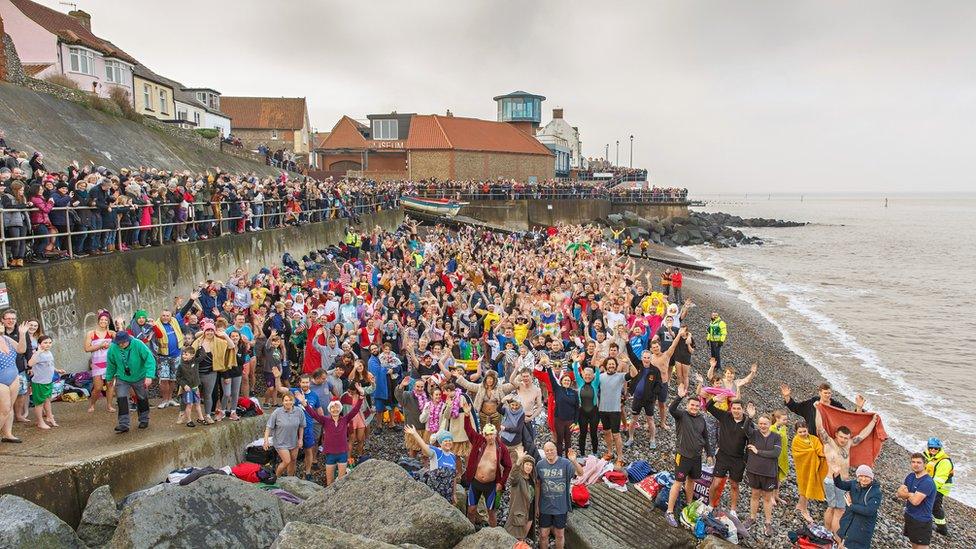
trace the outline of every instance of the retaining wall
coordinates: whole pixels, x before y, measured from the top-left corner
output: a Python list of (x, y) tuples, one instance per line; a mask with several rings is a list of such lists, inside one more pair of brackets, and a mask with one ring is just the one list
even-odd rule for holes
[[(268, 416), (256, 416), (236, 422), (226, 421), (214, 426), (183, 430), (175, 435), (171, 429), (163, 433), (139, 433), (155, 437), (152, 441), (133, 443), (123, 451), (108, 452), (100, 456), (74, 461), (69, 451), (63, 456), (65, 461), (63, 465), (0, 486), (0, 493), (18, 495), (52, 512), (73, 527), (77, 527), (90, 495), (98, 486), (109, 485), (116, 500), (165, 480), (170, 471), (189, 465), (221, 467), (238, 463), (242, 460), (245, 446), (262, 435)], [(116, 438), (119, 445), (129, 439)], [(159, 426), (152, 426), (150, 430), (159, 430)], [(111, 427), (101, 427), (105, 432)], [(83, 403), (71, 406), (83, 407)]]
[[(89, 355), (83, 351), (82, 338), (96, 323), (96, 311), (105, 307), (114, 315), (129, 319), (136, 309), (146, 309), (154, 318), (162, 308), (171, 308), (177, 295), (186, 297), (201, 282), (208, 279), (225, 280), (239, 266), (254, 274), (264, 265), (280, 264), (282, 254), (289, 252), (298, 259), (312, 249), (321, 249), (341, 241), (348, 223), (345, 218), (307, 225), (225, 236), (210, 240), (179, 244), (54, 263), (6, 272), (0, 278), (6, 284), (11, 306), (18, 310), (20, 319), (38, 319), (44, 333), (54, 337), (56, 365), (70, 372), (87, 370)], [(395, 229), (403, 219), (403, 210), (390, 210), (362, 216), (362, 227), (380, 226), (389, 230)]]
[(687, 204), (620, 204), (598, 199), (524, 199), (522, 200), (472, 200), (461, 208), (460, 214), (486, 223), (514, 230), (525, 230), (535, 226), (548, 226), (560, 223), (580, 224), (593, 222), (612, 213), (621, 213), (627, 210), (632, 211), (643, 217), (649, 218), (653, 217), (666, 218), (688, 215)]

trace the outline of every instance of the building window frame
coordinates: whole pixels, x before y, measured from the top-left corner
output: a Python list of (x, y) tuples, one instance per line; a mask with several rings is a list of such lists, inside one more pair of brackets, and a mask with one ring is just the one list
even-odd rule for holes
[(276, 140), (279, 138), (277, 129), (271, 129), (271, 139)]
[(201, 123), (201, 116), (199, 112), (195, 111), (194, 111), (193, 115), (194, 119), (194, 122), (198, 127)]
[(168, 114), (167, 108), (168, 106), (168, 95), (167, 90), (160, 88), (159, 93), (160, 113), (165, 115)]
[(69, 67), (71, 72), (96, 77), (95, 64), (96, 51), (85, 48), (76, 46), (72, 46), (68, 48), (69, 50)]
[(143, 83), (143, 91), (144, 109), (151, 111), (153, 110), (152, 93), (152, 89), (151, 85), (147, 83)]
[(127, 86), (129, 81), (126, 77), (127, 73), (130, 69), (130, 66), (120, 61), (112, 59), (105, 59), (106, 77), (107, 81), (117, 85)]
[(395, 140), (399, 139), (399, 120), (394, 118), (392, 119), (374, 119), (372, 122), (372, 140)]

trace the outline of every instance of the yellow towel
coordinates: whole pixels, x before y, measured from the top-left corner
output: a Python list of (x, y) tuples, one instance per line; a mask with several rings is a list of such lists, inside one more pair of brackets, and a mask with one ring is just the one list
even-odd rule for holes
[(824, 501), (825, 497), (823, 483), (828, 473), (828, 468), (822, 443), (817, 437), (810, 435), (804, 436), (794, 436), (791, 447), (796, 471), (799, 494), (811, 500)]

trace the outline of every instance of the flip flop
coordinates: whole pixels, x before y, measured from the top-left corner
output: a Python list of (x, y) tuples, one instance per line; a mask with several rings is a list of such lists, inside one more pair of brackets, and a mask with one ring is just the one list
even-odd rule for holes
[(21, 439), (13, 437), (2, 437), (4, 438), (0, 438), (0, 442), (7, 443), (20, 443), (24, 442)]

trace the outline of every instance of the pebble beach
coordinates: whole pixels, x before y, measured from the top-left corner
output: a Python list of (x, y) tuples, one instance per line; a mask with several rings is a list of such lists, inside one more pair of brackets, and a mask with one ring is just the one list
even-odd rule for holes
[[(691, 298), (696, 305), (684, 321), (699, 339), (692, 372), (704, 375), (707, 370), (708, 352), (704, 340), (704, 329), (711, 311), (718, 311), (729, 326), (729, 338), (723, 349), (723, 363), (734, 365), (743, 376), (754, 361), (759, 365), (758, 374), (751, 384), (744, 388), (743, 399), (755, 402), (759, 414), (784, 407), (779, 391), (780, 382), (786, 382), (792, 387), (795, 398), (804, 399), (814, 395), (815, 386), (825, 381), (824, 377), (801, 357), (786, 347), (777, 328), (728, 288), (724, 280), (707, 272), (685, 271), (685, 296)], [(885, 495), (873, 541), (875, 547), (910, 547), (902, 533), (904, 505), (893, 496), (908, 472), (909, 450), (888, 439), (874, 469)], [(803, 522), (794, 509), (797, 499), (796, 477), (792, 473), (781, 486), (781, 496), (788, 504), (774, 508), (774, 536), (768, 538), (760, 536), (741, 542), (742, 547), (781, 548), (790, 546), (786, 533), (803, 527)], [(934, 533), (931, 548), (976, 548), (976, 510), (949, 497), (945, 504), (951, 535), (948, 539)], [(640, 459), (648, 460), (656, 470), (671, 470), (673, 466), (674, 437), (673, 422), (669, 417), (670, 429), (665, 432), (658, 431), (656, 451), (650, 449), (645, 424), (640, 425), (633, 444), (624, 451), (627, 463)], [(373, 430), (367, 440), (366, 453), (372, 457), (396, 461), (404, 455), (402, 430), (398, 429)], [(749, 513), (748, 488), (744, 486), (737, 513), (743, 520)], [(825, 506), (822, 502), (811, 502), (810, 509), (815, 519), (822, 519)], [(639, 260), (640, 264), (658, 273), (667, 266), (661, 263)], [(854, 405), (848, 396), (834, 393), (850, 409)], [(549, 440), (547, 429), (543, 426), (539, 431), (540, 440)], [(722, 504), (728, 506), (728, 488)], [(677, 396), (672, 382), (671, 399)], [(504, 518), (504, 507), (499, 520)]]

